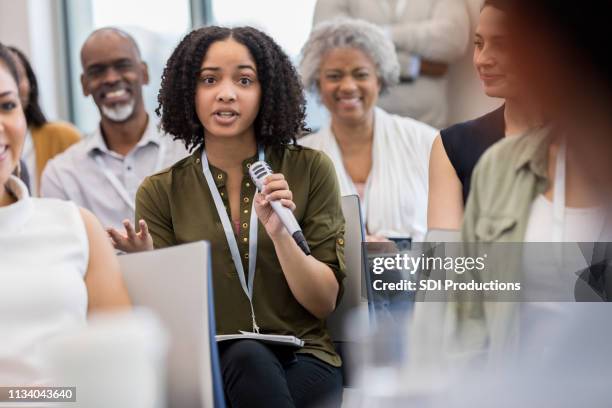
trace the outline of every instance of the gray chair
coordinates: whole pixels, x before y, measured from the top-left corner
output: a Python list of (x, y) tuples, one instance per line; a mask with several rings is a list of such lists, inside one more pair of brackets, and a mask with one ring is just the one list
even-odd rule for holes
[(352, 314), (362, 311), (367, 317), (367, 300), (365, 296), (365, 289), (364, 266), (362, 250), (362, 244), (365, 240), (365, 231), (362, 220), (359, 199), (357, 195), (342, 196), (342, 208), (346, 223), (344, 242), (346, 269), (346, 278), (344, 282), (344, 294), (336, 309), (327, 320), (328, 329), (337, 349), (343, 360), (343, 370), (345, 385), (351, 385), (351, 364), (350, 351), (355, 341), (350, 329), (346, 324)]

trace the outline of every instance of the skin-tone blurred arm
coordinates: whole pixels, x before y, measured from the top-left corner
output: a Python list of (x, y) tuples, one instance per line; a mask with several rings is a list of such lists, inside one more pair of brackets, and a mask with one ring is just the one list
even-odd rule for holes
[(260, 220), (273, 242), (277, 256), (291, 292), (298, 302), (313, 315), (320, 319), (324, 319), (335, 309), (339, 288), (338, 282), (331, 268), (324, 263), (311, 256), (307, 256), (298, 246), (286, 229), (268, 202), (279, 199), (283, 205), (293, 211), (296, 207), (292, 200), (292, 194), (287, 183), (282, 174), (272, 174), (264, 182), (265, 186), (262, 192), (255, 195), (255, 209)]
[(448, 72), (449, 66), (448, 64), (434, 61), (425, 59), (421, 59), (420, 75), (424, 76), (435, 77), (440, 77), (444, 76)]
[(457, 230), (461, 228), (464, 210), (462, 191), (462, 185), (445, 151), (440, 135), (438, 135), (433, 144), (430, 156), (429, 173), (428, 223), (428, 229), (448, 229)]
[(81, 209), (81, 213), (85, 226), (89, 243), (89, 262), (85, 278), (88, 294), (88, 313), (129, 308), (131, 304), (121, 273), (118, 260), (104, 230), (94, 215), (87, 210)]
[[(447, 63), (437, 61), (420, 57), (419, 57), (419, 71), (416, 72), (417, 76), (426, 76), (435, 78), (442, 77), (447, 74), (449, 67)], [(411, 53), (399, 51), (397, 54), (400, 65), (400, 78), (412, 78), (415, 74), (413, 64), (414, 60), (417, 56)]]

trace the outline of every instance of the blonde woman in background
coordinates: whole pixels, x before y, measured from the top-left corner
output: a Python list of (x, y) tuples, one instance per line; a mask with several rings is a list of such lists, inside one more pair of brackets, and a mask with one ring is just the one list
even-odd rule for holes
[(521, 135), (529, 129), (537, 126), (536, 114), (530, 112), (528, 98), (516, 74), (516, 65), (509, 53), (508, 1), (504, 0), (486, 0), (480, 14), (474, 40), (475, 45), (473, 62), (483, 87), (484, 93), (489, 97), (502, 99), (505, 103), (501, 107), (479, 118), (458, 124), (442, 130), (433, 145), (430, 158), (429, 179), (428, 228), (456, 230), (462, 226), (464, 208), (469, 195), (472, 175), (475, 165), (486, 150), (504, 137)]

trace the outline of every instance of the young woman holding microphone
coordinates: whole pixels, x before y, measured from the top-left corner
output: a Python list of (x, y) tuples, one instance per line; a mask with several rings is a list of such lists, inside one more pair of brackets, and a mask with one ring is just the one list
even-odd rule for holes
[[(333, 311), (341, 293), (344, 270), (343, 247), (344, 221), (341, 210), (339, 188), (332, 163), (324, 154), (294, 145), (296, 136), (305, 130), (303, 93), (298, 77), (288, 58), (270, 37), (250, 27), (233, 28), (205, 27), (188, 34), (178, 46), (167, 63), (159, 96), (162, 128), (194, 151), (192, 155), (144, 181), (136, 196), (136, 216), (140, 224), (139, 234), (126, 222), (127, 236), (111, 230), (111, 235), (117, 247), (130, 252), (205, 240), (211, 242), (217, 334), (235, 334), (244, 331), (297, 336), (306, 344), (297, 350), (246, 340), (220, 343), (220, 354), (226, 394), (231, 406), (339, 406), (342, 392), (341, 363), (326, 329), (324, 319)], [(292, 210), (310, 247), (311, 255), (306, 255), (286, 230), (269, 203), (275, 199)], [(265, 188), (258, 193), (248, 173), (250, 165), (260, 160), (268, 162), (275, 173), (265, 180)]]

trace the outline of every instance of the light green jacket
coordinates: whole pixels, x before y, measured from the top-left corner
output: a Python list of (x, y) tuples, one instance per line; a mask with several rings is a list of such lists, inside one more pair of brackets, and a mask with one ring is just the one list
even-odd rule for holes
[[(465, 213), (462, 235), (463, 242), (493, 243), (498, 242), (521, 242), (524, 238), (532, 204), (536, 197), (546, 191), (549, 181), (547, 177), (549, 137), (550, 132), (543, 127), (517, 137), (507, 138), (492, 146), (483, 156), (474, 170), (471, 189)], [(463, 352), (487, 355), (489, 362), (516, 350), (518, 333), (517, 305), (511, 302), (489, 301), (484, 296), (467, 298), (459, 292), (456, 303), (450, 303), (454, 346)], [(511, 247), (502, 265), (491, 269), (483, 280), (520, 281), (522, 255), (518, 244), (514, 252)], [(479, 277), (467, 275), (461, 278), (468, 280)]]
[(490, 148), (483, 156), (473, 172), (470, 195), (467, 203), (462, 231), (463, 242), (523, 242), (532, 203), (537, 196), (545, 192), (549, 184), (547, 173), (550, 139), (548, 130), (541, 128), (517, 137), (506, 138)]

